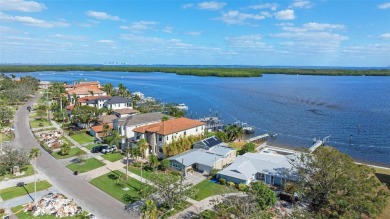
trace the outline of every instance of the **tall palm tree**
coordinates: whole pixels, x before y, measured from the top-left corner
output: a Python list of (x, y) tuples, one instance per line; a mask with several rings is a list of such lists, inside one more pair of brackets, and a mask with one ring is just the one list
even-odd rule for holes
[(148, 148), (148, 144), (145, 139), (141, 139), (137, 144), (138, 147), (141, 153), (141, 155), (144, 159), (146, 156), (146, 151)]
[(125, 97), (124, 96), (124, 95), (127, 89), (121, 82), (118, 86), (118, 92), (119, 96)]
[(151, 169), (152, 167), (153, 171), (155, 171), (157, 166), (158, 166), (159, 163), (158, 158), (156, 155), (153, 154), (149, 156), (149, 164)]
[(35, 147), (30, 150), (30, 152), (29, 157), (34, 160), (34, 202), (36, 199), (36, 191), (37, 193), (36, 188), (36, 167), (37, 157), (39, 157), (41, 153), (40, 152), (39, 148)]
[(113, 85), (111, 83), (107, 83), (106, 85), (105, 83), (103, 90), (109, 95), (111, 95), (113, 91)]
[(156, 205), (153, 200), (146, 200), (144, 204), (141, 209), (142, 213), (142, 219), (157, 219), (157, 213), (158, 213)]

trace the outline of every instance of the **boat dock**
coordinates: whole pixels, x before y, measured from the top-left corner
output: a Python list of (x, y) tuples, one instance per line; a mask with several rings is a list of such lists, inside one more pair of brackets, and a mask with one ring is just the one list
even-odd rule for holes
[(313, 144), (309, 149), (310, 154), (311, 153), (315, 151), (318, 147), (323, 146), (326, 141), (329, 141), (330, 136), (331, 137), (330, 135), (324, 138), (322, 139), (324, 140), (317, 139), (319, 140), (315, 139), (317, 138), (313, 139), (314, 144), (313, 142)]
[(245, 141), (249, 142), (252, 142), (257, 143), (268, 140), (270, 136), (269, 134), (264, 134), (262, 135), (256, 136), (251, 138)]

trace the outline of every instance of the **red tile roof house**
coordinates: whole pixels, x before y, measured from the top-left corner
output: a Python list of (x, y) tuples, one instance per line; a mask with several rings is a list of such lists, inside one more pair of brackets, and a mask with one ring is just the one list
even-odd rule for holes
[(164, 158), (163, 149), (164, 144), (168, 144), (172, 142), (173, 139), (177, 139), (181, 137), (203, 134), (205, 129), (205, 123), (199, 121), (186, 118), (176, 118), (165, 121), (136, 128), (134, 130), (135, 140), (145, 139), (149, 145), (149, 149), (146, 154), (148, 155), (149, 153), (157, 155), (160, 158)]
[(78, 98), (80, 98), (88, 96), (106, 96), (107, 94), (106, 92), (94, 86), (83, 86), (68, 90), (66, 92), (68, 96), (68, 100), (73, 104), (75, 103), (74, 96), (74, 95)]
[[(93, 136), (97, 138), (105, 137), (104, 135), (107, 133), (104, 133), (104, 124), (102, 124), (100, 125), (92, 126), (89, 131), (89, 133)], [(109, 127), (107, 131), (109, 132), (110, 131), (113, 129), (113, 125), (112, 123), (107, 125), (109, 126)]]

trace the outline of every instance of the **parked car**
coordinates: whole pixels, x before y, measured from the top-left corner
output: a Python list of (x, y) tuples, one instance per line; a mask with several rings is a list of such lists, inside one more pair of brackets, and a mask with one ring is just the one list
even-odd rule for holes
[(105, 146), (99, 145), (101, 146), (96, 146), (92, 148), (91, 152), (93, 153), (97, 153), (102, 151)]
[(105, 154), (111, 152), (115, 151), (116, 147), (114, 146), (103, 146), (103, 148), (101, 152)]

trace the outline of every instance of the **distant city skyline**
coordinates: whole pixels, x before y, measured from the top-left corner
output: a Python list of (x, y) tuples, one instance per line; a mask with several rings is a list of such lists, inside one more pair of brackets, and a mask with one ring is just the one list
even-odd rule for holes
[(266, 1), (259, 0), (229, 1), (137, 0), (124, 1), (88, 0), (79, 1), (73, 0), (39, 0), (35, 1), (19, 0), (0, 0), (0, 63), (92, 64), (121, 63), (140, 65), (166, 64), (171, 65), (232, 65), (285, 66), (330, 66), (375, 67), (390, 66), (390, 2), (375, 0), (361, 0), (357, 1), (343, 0), (316, 0)]

